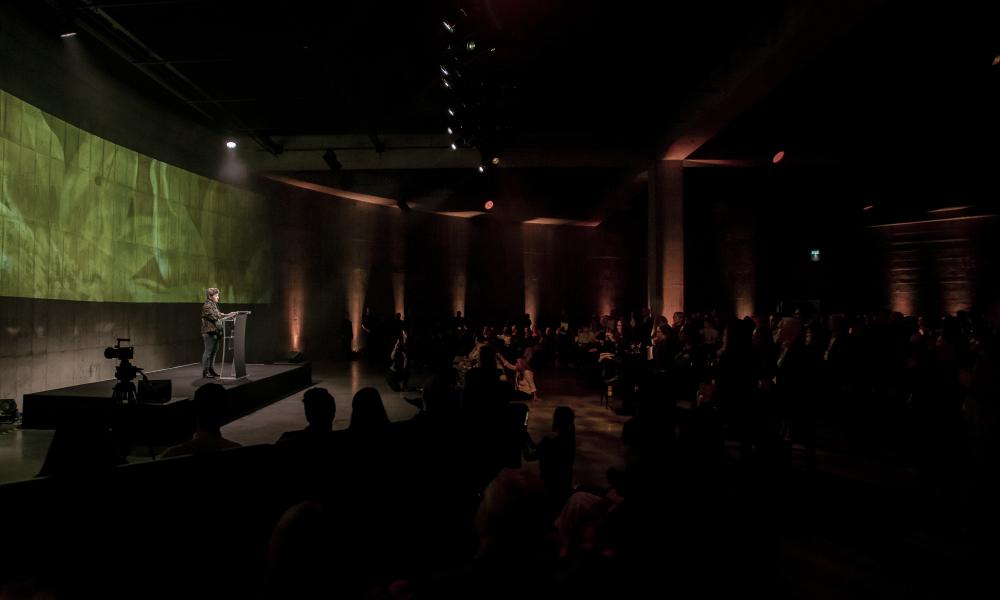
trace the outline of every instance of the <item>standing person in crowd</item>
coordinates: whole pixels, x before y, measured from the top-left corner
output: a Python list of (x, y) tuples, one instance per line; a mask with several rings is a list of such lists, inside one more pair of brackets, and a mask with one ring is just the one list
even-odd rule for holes
[(512, 364), (508, 361), (498, 354), (505, 368), (513, 370), (515, 375), (512, 400), (528, 401), (535, 400), (537, 396), (537, 391), (534, 380), (534, 372), (527, 368), (527, 361), (523, 358), (517, 358), (516, 364)]
[(410, 362), (408, 350), (408, 332), (404, 329), (400, 329), (393, 349), (390, 355), (390, 371), (387, 379), (390, 386), (393, 391), (402, 391), (407, 388), (409, 378)]

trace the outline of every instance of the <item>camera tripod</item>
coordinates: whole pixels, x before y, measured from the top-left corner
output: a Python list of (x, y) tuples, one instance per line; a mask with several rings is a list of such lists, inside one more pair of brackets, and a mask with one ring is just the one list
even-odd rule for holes
[(112, 402), (115, 407), (122, 406), (133, 406), (137, 403), (136, 386), (132, 381), (125, 381), (119, 380), (113, 388)]
[[(119, 444), (121, 454), (125, 456), (135, 440), (143, 431), (142, 416), (139, 411), (136, 389), (133, 379), (138, 375), (146, 377), (141, 368), (133, 367), (126, 358), (122, 360), (115, 372), (117, 382), (112, 392), (113, 433)], [(146, 446), (151, 459), (155, 459), (155, 451), (146, 434), (147, 440)]]

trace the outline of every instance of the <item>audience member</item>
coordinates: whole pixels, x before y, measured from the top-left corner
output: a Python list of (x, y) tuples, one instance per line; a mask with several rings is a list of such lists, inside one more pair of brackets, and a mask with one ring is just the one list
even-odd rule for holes
[(240, 447), (238, 443), (226, 439), (222, 436), (221, 427), (226, 414), (228, 391), (221, 385), (214, 382), (200, 386), (196, 391), (193, 400), (196, 425), (196, 432), (190, 441), (170, 447), (162, 453), (160, 457), (169, 457), (185, 455), (195, 455), (214, 452), (222, 450)]

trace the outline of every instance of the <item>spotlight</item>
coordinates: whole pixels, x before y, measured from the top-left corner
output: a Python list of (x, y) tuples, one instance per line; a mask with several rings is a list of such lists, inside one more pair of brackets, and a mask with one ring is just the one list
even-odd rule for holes
[(233, 140), (228, 140), (225, 142), (225, 146), (229, 149), (235, 149), (237, 146), (237, 142)]
[(455, 112), (454, 112), (453, 108), (449, 107), (447, 110), (448, 114), (451, 116), (455, 116)]
[(457, 150), (457, 145), (453, 142), (450, 146), (451, 149), (453, 150)]
[(449, 82), (446, 78), (442, 77), (442, 84), (444, 88), (449, 89), (451, 88), (451, 86)]
[(335, 151), (331, 149), (327, 149), (324, 153), (322, 157), (328, 166), (332, 171), (337, 171), (341, 169), (342, 165), (337, 158)]
[(441, 65), (440, 68), (441, 74), (446, 77), (450, 75), (449, 71), (445, 66)]
[(487, 211), (491, 210), (494, 206), (494, 202), (491, 200), (487, 200), (484, 205), (484, 207)]
[(478, 170), (480, 173), (484, 173), (485, 171), (485, 167), (482, 165), (481, 164), (478, 168)]
[(496, 156), (495, 156), (491, 159), (491, 163), (494, 165), (499, 165), (500, 161), (500, 158)]
[(447, 129), (447, 133), (449, 134), (453, 134), (454, 132), (452, 127), (448, 127)]
[(864, 207), (863, 206), (863, 211), (867, 211), (866, 212), (871, 210), (874, 209), (875, 206), (872, 204)]
[(450, 33), (454, 33), (455, 29), (455, 25), (451, 23), (450, 24), (447, 20), (443, 20), (442, 23), (443, 27)]
[(466, 47), (467, 51), (474, 51), (476, 48), (476, 44), (475, 40), (468, 40), (466, 44)]
[(779, 151), (773, 156), (772, 161), (772, 163), (776, 164), (782, 161), (785, 155), (784, 151), (782, 150), (783, 151)]
[(492, 53), (493, 53), (497, 50), (496, 49), (495, 47), (491, 47), (489, 51)]
[(68, 38), (75, 37), (78, 33), (74, 31), (67, 31), (61, 34), (60, 33), (60, 37), (65, 39)]

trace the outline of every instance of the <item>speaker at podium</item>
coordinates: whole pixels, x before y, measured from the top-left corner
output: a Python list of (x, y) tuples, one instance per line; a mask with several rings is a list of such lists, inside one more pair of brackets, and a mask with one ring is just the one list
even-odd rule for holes
[(246, 378), (245, 343), (246, 323), (251, 311), (235, 311), (228, 316), (222, 319), (223, 327), (220, 379), (229, 380)]

